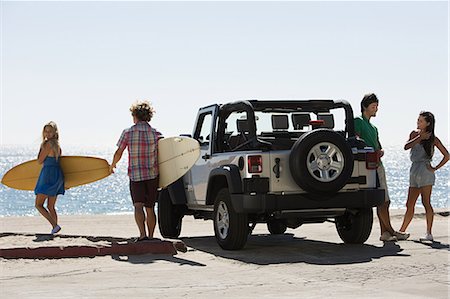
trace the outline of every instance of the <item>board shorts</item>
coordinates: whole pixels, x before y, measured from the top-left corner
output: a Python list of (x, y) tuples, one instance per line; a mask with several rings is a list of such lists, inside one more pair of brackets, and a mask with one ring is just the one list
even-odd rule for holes
[(377, 173), (379, 181), (380, 187), (380, 188), (385, 190), (385, 202), (390, 202), (390, 198), (388, 190), (387, 182), (386, 177), (384, 166), (381, 163), (380, 165), (377, 169)]
[(409, 187), (416, 188), (421, 188), (427, 186), (433, 186), (435, 182), (435, 173), (432, 171), (428, 169), (429, 162), (413, 162), (410, 169), (410, 174)]
[(139, 203), (143, 203), (145, 207), (149, 208), (154, 207), (155, 203), (157, 199), (157, 193), (159, 178), (147, 180), (141, 181), (130, 181), (130, 192), (133, 204)]

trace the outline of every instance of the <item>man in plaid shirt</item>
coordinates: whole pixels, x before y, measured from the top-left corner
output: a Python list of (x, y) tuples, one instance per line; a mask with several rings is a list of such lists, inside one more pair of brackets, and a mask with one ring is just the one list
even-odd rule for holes
[[(130, 109), (135, 125), (123, 131), (121, 136), (117, 144), (118, 148), (115, 153), (110, 168), (112, 174), (125, 149), (128, 148), (128, 175), (130, 179), (130, 191), (134, 207), (134, 217), (140, 233), (138, 241), (146, 240), (153, 237), (154, 230), (156, 225), (156, 216), (154, 210), (154, 205), (157, 198), (158, 176), (158, 139), (161, 134), (156, 130), (150, 126), (149, 122), (153, 116), (154, 110), (148, 101), (134, 103)], [(148, 231), (148, 238), (146, 231), (146, 224)]]

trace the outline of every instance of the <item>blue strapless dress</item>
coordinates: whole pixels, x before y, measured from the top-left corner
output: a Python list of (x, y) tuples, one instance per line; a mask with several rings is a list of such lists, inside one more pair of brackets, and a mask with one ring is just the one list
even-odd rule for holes
[(64, 182), (64, 178), (63, 173), (58, 160), (54, 157), (47, 156), (44, 161), (42, 170), (41, 170), (35, 189), (35, 194), (44, 194), (52, 197), (61, 194), (63, 195), (65, 193)]

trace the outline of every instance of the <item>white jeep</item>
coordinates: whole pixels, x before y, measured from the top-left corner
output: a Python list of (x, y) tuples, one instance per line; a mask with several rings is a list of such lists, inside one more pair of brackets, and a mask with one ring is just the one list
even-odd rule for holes
[(257, 223), (266, 223), (271, 234), (283, 234), (287, 227), (296, 228), (305, 223), (335, 221), (338, 234), (345, 243), (364, 243), (370, 235), (373, 221), (372, 207), (379, 205), (384, 199), (384, 189), (379, 189), (376, 172), (379, 160), (376, 152), (355, 136), (352, 109), (348, 102), (328, 100), (288, 101), (265, 101), (251, 100), (204, 107), (199, 110), (192, 137), (200, 142), (201, 156), (191, 170), (175, 183), (160, 191), (158, 202), (159, 230), (164, 237), (175, 238), (180, 235), (183, 215), (192, 215), (197, 219), (213, 219), (216, 240), (223, 249), (231, 250), (241, 249)]

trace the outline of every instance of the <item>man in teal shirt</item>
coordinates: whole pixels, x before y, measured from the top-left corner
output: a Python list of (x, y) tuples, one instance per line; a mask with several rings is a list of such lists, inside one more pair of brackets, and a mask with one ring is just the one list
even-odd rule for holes
[[(356, 135), (363, 139), (368, 146), (373, 147), (380, 157), (384, 156), (384, 151), (379, 141), (378, 132), (377, 128), (369, 122), (371, 117), (375, 117), (378, 110), (378, 99), (375, 94), (371, 93), (364, 96), (361, 102), (361, 109), (362, 115), (354, 119), (354, 123)], [(381, 188), (385, 190), (385, 201), (381, 205), (377, 207), (377, 214), (379, 219), (381, 231), (380, 241), (389, 241), (406, 240), (409, 236), (409, 234), (395, 231), (391, 225), (389, 211), (390, 200), (388, 190), (384, 166), (380, 163), (377, 172)]]

